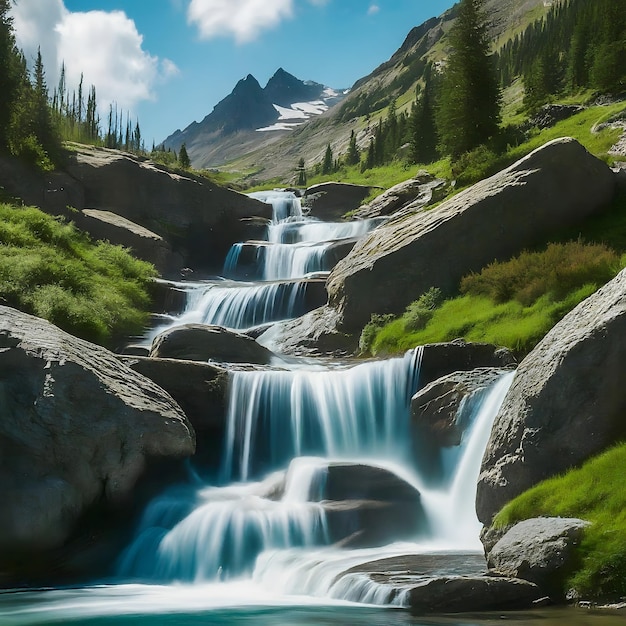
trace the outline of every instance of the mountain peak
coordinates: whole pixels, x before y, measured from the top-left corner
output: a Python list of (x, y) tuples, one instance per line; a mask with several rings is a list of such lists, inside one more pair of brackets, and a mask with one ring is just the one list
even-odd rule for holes
[(272, 103), (282, 106), (289, 106), (296, 102), (306, 102), (319, 99), (324, 91), (324, 86), (318, 83), (312, 82), (305, 82), (300, 80), (280, 67), (269, 80), (264, 90), (265, 94), (270, 99)]

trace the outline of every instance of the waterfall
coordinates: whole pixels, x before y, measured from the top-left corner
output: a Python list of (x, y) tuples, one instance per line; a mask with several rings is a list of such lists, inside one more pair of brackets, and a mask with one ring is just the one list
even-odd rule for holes
[(231, 371), (229, 406), (222, 476), (224, 480), (238, 479), (244, 480), (285, 464), (291, 458), (304, 455), (320, 455), (338, 458), (359, 456), (391, 458), (399, 454), (406, 456), (406, 439), (410, 396), (415, 393), (422, 351), (417, 350), (408, 352), (403, 358), (367, 363), (350, 368), (321, 371)]
[[(126, 581), (203, 583), (223, 589), (245, 580), (254, 597), (295, 595), (372, 604), (403, 606), (408, 585), (400, 573), (392, 580), (370, 574), (377, 568), (366, 564), (386, 558), (421, 558), (434, 552), (471, 552), (472, 568), (482, 559), (474, 503), (480, 462), (495, 416), (513, 377), (510, 373), (461, 403), (457, 422), (464, 428), (460, 446), (439, 452), (446, 466), (435, 486), (415, 458), (409, 401), (418, 388), (423, 348), (417, 348), (400, 357), (349, 364), (309, 362), (290, 368), (229, 371), (229, 387), (219, 469), (203, 484), (194, 483), (164, 492), (146, 508), (133, 540), (119, 560), (118, 576)], [(217, 280), (195, 283), (189, 287), (186, 310), (171, 323), (198, 322), (242, 329), (303, 314), (304, 282), (284, 281), (285, 275), (304, 274), (324, 263), (323, 252), (330, 241), (362, 235), (378, 225), (382, 220), (329, 224), (304, 217), (296, 195), (264, 191), (253, 196), (274, 206), (266, 241), (233, 245), (224, 270), (235, 274), (245, 265), (253, 265), (259, 277), (271, 282)], [(383, 514), (401, 516), (406, 526), (392, 524), (393, 536), (380, 541), (377, 531)], [(392, 543), (401, 536), (404, 543)]]

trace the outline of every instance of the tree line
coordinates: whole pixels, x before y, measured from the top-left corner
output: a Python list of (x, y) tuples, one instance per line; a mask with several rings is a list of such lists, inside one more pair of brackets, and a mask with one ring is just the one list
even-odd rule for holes
[(12, 19), (9, 13), (11, 0), (0, 0), (0, 108), (0, 152), (19, 157), (44, 169), (52, 169), (60, 163), (63, 154), (62, 141), (73, 141), (142, 153), (145, 149), (138, 120), (131, 121), (129, 113), (123, 114), (114, 103), (110, 105), (108, 115), (104, 122), (100, 119), (95, 85), (85, 89), (82, 74), (77, 90), (69, 91), (66, 82), (65, 64), (61, 67), (59, 81), (51, 96), (47, 85), (42, 55), (39, 49), (31, 73), (28, 69), (25, 55), (17, 47)]
[(360, 165), (362, 170), (387, 164), (400, 156), (410, 163), (427, 163), (449, 155), (454, 161), (482, 145), (506, 145), (514, 131), (501, 128), (502, 90), (520, 78), (525, 86), (524, 108), (531, 115), (542, 105), (554, 98), (570, 95), (586, 89), (602, 94), (623, 94), (626, 90), (626, 12), (620, 0), (566, 0), (554, 4), (544, 17), (534, 21), (521, 33), (510, 39), (496, 52), (492, 52), (487, 32), (488, 23), (483, 10), (483, 0), (460, 0), (457, 6), (457, 17), (449, 32), (447, 59), (436, 67), (430, 62), (424, 62), (411, 112), (397, 112), (395, 100), (388, 107), (386, 116), (365, 131), (370, 135), (368, 146), (360, 152), (352, 130), (348, 152), (335, 158), (329, 143), (323, 160), (316, 168), (317, 173), (330, 174), (342, 165)]

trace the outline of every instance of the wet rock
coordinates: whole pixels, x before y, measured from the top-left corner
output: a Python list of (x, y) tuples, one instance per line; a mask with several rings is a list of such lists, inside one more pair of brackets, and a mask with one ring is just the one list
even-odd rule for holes
[[(458, 446), (467, 425), (462, 419), (459, 409), (464, 401), (473, 397), (480, 398), (479, 391), (485, 390), (502, 376), (503, 370), (491, 368), (477, 368), (467, 371), (457, 371), (443, 377), (421, 388), (411, 399), (412, 430), (414, 438), (430, 447), (441, 447)], [(471, 409), (464, 414), (471, 414)]]
[(328, 463), (322, 494), (323, 505), (326, 515), (331, 542), (340, 542), (342, 547), (349, 547), (353, 548), (382, 545), (396, 540), (413, 538), (424, 532), (425, 517), (420, 501), (419, 491), (412, 485), (389, 469), (365, 464), (356, 464), (344, 462)]
[(249, 336), (217, 326), (197, 324), (183, 324), (164, 331), (153, 340), (149, 355), (150, 357), (159, 358), (179, 359), (206, 362), (210, 361), (234, 363), (269, 364), (274, 357), (273, 353)]
[(520, 579), (490, 576), (458, 576), (445, 576), (436, 578), (410, 588), (407, 597), (408, 606), (413, 614), (432, 613), (447, 613), (502, 610), (517, 610), (529, 608), (543, 596), (536, 584)]

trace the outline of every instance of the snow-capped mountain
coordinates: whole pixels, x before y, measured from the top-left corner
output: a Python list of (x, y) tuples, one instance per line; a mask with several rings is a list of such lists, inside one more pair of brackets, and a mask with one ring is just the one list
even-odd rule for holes
[(200, 122), (194, 122), (183, 130), (177, 130), (163, 142), (165, 147), (178, 150), (184, 142), (194, 167), (216, 166), (274, 141), (314, 117), (322, 114), (345, 96), (348, 90), (336, 90), (315, 82), (299, 80), (280, 67), (263, 89), (254, 76), (250, 75), (240, 80), (230, 94), (216, 105), (211, 113)]

